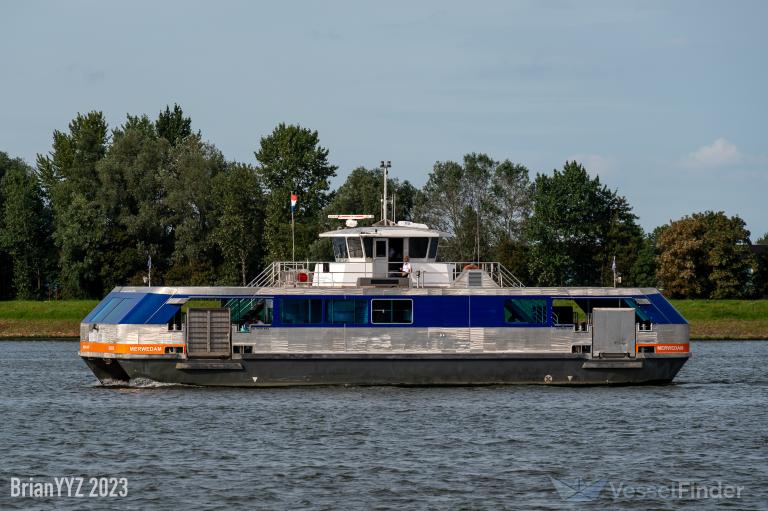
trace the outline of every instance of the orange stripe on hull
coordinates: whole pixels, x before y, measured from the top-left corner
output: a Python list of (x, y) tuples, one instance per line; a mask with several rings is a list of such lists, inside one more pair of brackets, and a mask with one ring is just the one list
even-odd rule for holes
[(184, 344), (134, 344), (86, 342), (80, 341), (80, 352), (87, 352), (125, 354), (165, 354), (165, 349), (170, 347), (175, 348), (184, 348)]
[(639, 352), (639, 348), (649, 346), (654, 347), (656, 353), (689, 353), (690, 349), (688, 343), (678, 343), (674, 344), (668, 343), (663, 344), (637, 344), (637, 349)]

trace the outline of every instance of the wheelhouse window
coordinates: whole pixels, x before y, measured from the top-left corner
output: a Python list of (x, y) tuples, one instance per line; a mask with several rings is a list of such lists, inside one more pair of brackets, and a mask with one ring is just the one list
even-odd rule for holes
[(341, 237), (333, 237), (332, 240), (334, 256), (337, 260), (346, 259), (347, 257), (347, 247), (345, 238)]
[(281, 323), (286, 324), (304, 324), (321, 323), (322, 319), (322, 300), (318, 299), (292, 299), (282, 299), (279, 305)]
[(333, 324), (368, 324), (368, 301), (365, 299), (332, 299), (327, 301), (326, 306), (326, 321)]
[(364, 257), (362, 243), (360, 237), (347, 237), (348, 248), (348, 252), (349, 258), (360, 258)]
[(372, 302), (372, 323), (377, 324), (409, 324), (413, 322), (413, 301), (409, 299), (374, 299)]
[(438, 246), (439, 238), (435, 237), (431, 239), (429, 248), (429, 252), (428, 257), (431, 259), (436, 259), (436, 257)]
[(427, 257), (430, 238), (426, 237), (413, 237), (409, 239), (409, 258), (421, 259)]
[(504, 303), (504, 322), (512, 324), (529, 324), (546, 325), (547, 307), (546, 299), (528, 299), (519, 298), (517, 299), (507, 299)]
[(365, 257), (368, 258), (372, 258), (373, 256), (373, 238), (367, 237), (363, 237), (365, 238), (362, 238), (363, 243), (365, 252)]

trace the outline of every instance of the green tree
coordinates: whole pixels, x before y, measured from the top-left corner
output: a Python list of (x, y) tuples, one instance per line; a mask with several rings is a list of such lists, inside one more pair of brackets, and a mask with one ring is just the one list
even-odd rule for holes
[(330, 200), (329, 179), (335, 175), (337, 167), (328, 162), (328, 150), (320, 146), (318, 132), (294, 125), (279, 124), (269, 136), (261, 138), (260, 149), (254, 154), (260, 164), (257, 170), (266, 192), (266, 210), (264, 232), (266, 262), (291, 259), (290, 193), (294, 192), (299, 196), (295, 215), (296, 227), (296, 259), (303, 259), (309, 255), (309, 248), (317, 236), (321, 223), (320, 215)]
[[(50, 204), (53, 216), (53, 239), (59, 251), (60, 272), (64, 295), (69, 297), (100, 296), (104, 292), (100, 269), (102, 265), (101, 250), (106, 236), (104, 216), (96, 200), (100, 190), (97, 168), (97, 163), (104, 157), (108, 144), (108, 127), (101, 112), (90, 112), (84, 115), (79, 113), (70, 124), (68, 132), (55, 131), (53, 137), (53, 147), (48, 156), (37, 155), (37, 169), (46, 202)], [(89, 253), (83, 253), (84, 247), (88, 247)]]
[(65, 208), (59, 210), (54, 240), (59, 249), (60, 280), (64, 297), (95, 297), (103, 295), (103, 286), (100, 279), (103, 260), (102, 255), (105, 234), (107, 229), (106, 218), (99, 208), (82, 193), (73, 193), (71, 197), (71, 203)]
[(494, 234), (494, 242), (492, 250), (493, 259), (501, 263), (524, 283), (530, 281), (529, 264), (529, 249), (525, 230), (530, 217), (532, 205), (532, 188), (529, 176), (529, 170), (524, 166), (506, 160), (498, 165), (495, 170), (493, 182), (493, 213), (490, 218)]
[(451, 239), (441, 247), (441, 258), (449, 260), (468, 260), (471, 256), (474, 246), (472, 239), (466, 240), (464, 234), (467, 226), (463, 225), (464, 211), (468, 206), (463, 187), (464, 173), (463, 167), (458, 163), (451, 161), (442, 162), (438, 161), (434, 166), (418, 196), (415, 214), (417, 221), (423, 222), (450, 235)]
[(532, 188), (529, 176), (529, 171), (525, 166), (505, 160), (495, 167), (492, 185), (492, 194), (494, 207), (494, 214), (491, 219), (494, 225), (497, 237), (501, 240), (522, 243), (526, 240), (525, 229), (531, 213), (532, 203)]
[(79, 113), (70, 123), (68, 132), (54, 131), (52, 151), (47, 156), (37, 155), (39, 177), (44, 190), (52, 201), (67, 203), (68, 196), (76, 190), (84, 194), (90, 200), (96, 195), (97, 189), (94, 185), (97, 179), (96, 164), (105, 156), (108, 143), (108, 126), (101, 112), (93, 111), (84, 115)]
[(164, 194), (161, 177), (164, 168), (168, 165), (170, 146), (168, 141), (158, 136), (154, 124), (145, 116), (129, 116), (120, 128), (113, 130), (112, 142), (105, 156), (97, 165), (100, 192), (96, 200), (107, 221), (101, 270), (101, 279), (107, 289), (124, 284), (141, 284), (147, 272), (148, 256), (153, 258), (153, 283), (159, 283), (172, 250), (170, 237), (162, 221), (163, 215), (162, 201)]
[(13, 290), (9, 290), (4, 293), (7, 298), (14, 294), (17, 299), (30, 299), (43, 294), (43, 287), (51, 266), (50, 227), (50, 217), (43, 203), (42, 196), (38, 181), (31, 167), (19, 159), (11, 159), (4, 153), (0, 152), (0, 248), (8, 258), (8, 264), (3, 270), (11, 274)]
[[(13, 269), (11, 257), (3, 248), (0, 243), (0, 299), (9, 299), (13, 298)], [(14, 160), (9, 157), (5, 152), (0, 151), (0, 180), (2, 180), (8, 167), (15, 164)], [(4, 207), (3, 205), (4, 199), (2, 194), (0, 194), (0, 211), (3, 211)], [(2, 218), (0, 218), (0, 236), (2, 228)]]
[(414, 221), (414, 210), (419, 190), (412, 184), (408, 180), (400, 181), (396, 177), (388, 182), (388, 190), (392, 189), (395, 214), (395, 221)]
[(211, 192), (214, 178), (228, 167), (222, 153), (211, 144), (203, 142), (199, 134), (194, 134), (182, 140), (171, 152), (169, 164), (162, 172), (163, 194), (162, 204), (164, 209), (163, 225), (173, 247), (169, 269), (164, 276), (167, 284), (210, 285), (216, 281), (216, 269), (221, 262), (221, 253), (211, 234), (217, 225), (215, 212), (216, 198)]
[[(12, 282), (13, 276), (13, 269), (11, 257), (3, 248), (0, 243), (0, 299), (9, 299), (13, 297), (13, 286)], [(5, 153), (0, 151), (0, 181), (4, 177), (7, 168), (13, 164), (13, 160)], [(0, 193), (0, 211), (4, 209), (3, 202), (3, 197)], [(3, 228), (0, 223), (0, 230)]]
[(636, 223), (636, 218), (625, 198), (601, 184), (598, 177), (590, 178), (585, 168), (576, 162), (566, 162), (562, 171), (555, 170), (552, 176), (538, 174), (534, 185), (533, 202), (533, 213), (528, 224), (528, 236), (531, 245), (529, 266), (531, 274), (538, 285), (564, 285), (579, 286), (612, 284), (612, 261), (615, 256), (618, 270), (621, 274), (632, 268), (642, 241), (642, 231)]
[(649, 233), (644, 236), (634, 264), (631, 269), (629, 277), (628, 284), (640, 287), (661, 287), (656, 274), (658, 253), (657, 248), (657, 240), (664, 227), (657, 227), (652, 233)]
[(755, 252), (755, 265), (753, 277), (753, 294), (758, 297), (764, 297), (768, 296), (768, 232), (756, 241), (757, 249)]
[(174, 104), (173, 111), (167, 105), (165, 111), (161, 111), (155, 123), (156, 132), (158, 136), (168, 141), (172, 146), (176, 146), (183, 139), (192, 134), (191, 125), (191, 118), (185, 117), (181, 108), (178, 104)]
[[(381, 169), (368, 169), (364, 167), (358, 167), (352, 171), (343, 184), (335, 191), (329, 204), (325, 209), (325, 214), (370, 214), (375, 217), (371, 220), (361, 220), (360, 225), (368, 225), (381, 219), (381, 201), (383, 194), (383, 173)], [(397, 178), (388, 178), (388, 194), (390, 202), (394, 198), (395, 211), (394, 216), (396, 220), (411, 220), (413, 205), (417, 191), (409, 181), (400, 182)], [(389, 214), (391, 220), (393, 215), (390, 207)]]
[(665, 292), (673, 297), (704, 298), (739, 298), (747, 295), (751, 270), (755, 264), (749, 245), (749, 234), (742, 219), (737, 216), (728, 217), (722, 212), (707, 212), (690, 215), (671, 223), (659, 234), (658, 243), (657, 275), (663, 285)]
[(245, 285), (260, 271), (264, 215), (262, 190), (255, 169), (248, 165), (235, 163), (229, 165), (224, 172), (217, 174), (213, 180), (213, 193), (215, 197), (215, 212), (217, 224), (212, 233), (213, 239), (220, 249), (224, 258), (223, 279), (226, 284), (238, 284)]
[(431, 226), (451, 234), (450, 238), (442, 249), (442, 259), (455, 260), (486, 260), (492, 256), (510, 262), (519, 261), (520, 249), (524, 244), (523, 227), (529, 215), (531, 202), (530, 185), (527, 168), (507, 161), (498, 162), (484, 154), (472, 153), (465, 155), (462, 166), (455, 162), (437, 162), (417, 198), (414, 216), (418, 221), (424, 221)]

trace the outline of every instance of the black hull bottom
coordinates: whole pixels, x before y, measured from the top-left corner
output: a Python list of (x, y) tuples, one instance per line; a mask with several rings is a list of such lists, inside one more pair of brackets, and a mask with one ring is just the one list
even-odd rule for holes
[(85, 362), (102, 384), (119, 383), (128, 381), (130, 377), (121, 366), (120, 360), (108, 358), (83, 357)]
[(405, 357), (359, 356), (285, 355), (226, 360), (114, 359), (105, 364), (107, 359), (84, 357), (86, 362), (102, 383), (140, 379), (147, 379), (165, 383), (207, 386), (264, 387), (317, 385), (395, 385), (400, 386), (528, 384), (563, 385), (630, 385), (670, 383), (686, 361), (688, 357), (665, 357), (638, 359), (594, 360), (580, 357), (526, 356), (415, 356)]

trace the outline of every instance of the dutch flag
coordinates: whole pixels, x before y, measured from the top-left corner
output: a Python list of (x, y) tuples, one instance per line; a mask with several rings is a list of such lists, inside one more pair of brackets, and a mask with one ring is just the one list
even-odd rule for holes
[(296, 194), (295, 193), (291, 193), (290, 200), (291, 210), (292, 214), (295, 210), (298, 198)]

